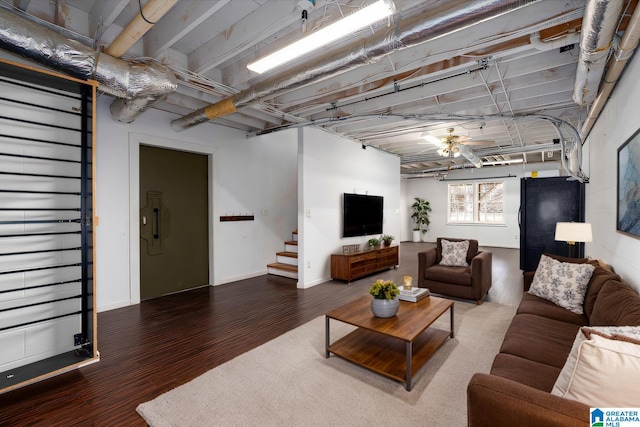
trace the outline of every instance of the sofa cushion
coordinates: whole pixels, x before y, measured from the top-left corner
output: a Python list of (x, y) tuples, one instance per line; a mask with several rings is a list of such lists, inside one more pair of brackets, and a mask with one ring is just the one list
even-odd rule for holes
[(452, 267), (448, 266), (434, 265), (425, 270), (424, 275), (425, 279), (452, 284), (471, 286), (471, 270), (469, 266), (465, 267)]
[(516, 314), (505, 336), (500, 352), (509, 354), (559, 368), (563, 367), (580, 326), (575, 324), (560, 321), (530, 314)]
[(536, 362), (520, 357), (504, 353), (499, 353), (495, 358), (491, 370), (491, 374), (503, 377), (534, 388), (547, 392), (551, 391), (561, 371), (560, 368)]
[(640, 327), (597, 327), (589, 328), (585, 327), (578, 332), (575, 339), (569, 356), (552, 390), (552, 394), (565, 398), (577, 401), (592, 407), (640, 407), (640, 395), (637, 388), (640, 383)]
[(616, 280), (610, 279), (604, 283), (596, 299), (590, 321), (590, 326), (640, 326), (640, 295), (626, 283)]
[(530, 288), (528, 292), (532, 294), (548, 300), (577, 314), (583, 314), (583, 305), (588, 283), (595, 268), (593, 265), (586, 263), (581, 264), (561, 262), (545, 255), (542, 255)]
[(469, 265), (467, 262), (466, 258), (469, 247), (469, 242), (468, 240), (457, 242), (453, 242), (443, 239), (441, 240), (442, 250), (441, 259), (439, 264), (445, 266), (455, 266), (464, 267)]
[(547, 318), (575, 324), (581, 326), (588, 325), (588, 318), (583, 314), (576, 314), (549, 301), (545, 299), (528, 293), (524, 293), (520, 304), (517, 311), (518, 314), (532, 314)]
[(585, 315), (589, 318), (592, 314), (596, 299), (602, 287), (607, 280), (612, 279), (620, 281), (620, 276), (614, 273), (610, 270), (601, 266), (597, 266), (594, 271), (589, 282), (583, 306)]

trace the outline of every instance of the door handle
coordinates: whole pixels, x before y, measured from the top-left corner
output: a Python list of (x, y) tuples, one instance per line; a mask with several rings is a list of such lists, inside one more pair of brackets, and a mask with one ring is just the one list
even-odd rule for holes
[(159, 239), (160, 235), (160, 212), (158, 208), (153, 208), (153, 212), (155, 217), (155, 230), (153, 236), (154, 239)]

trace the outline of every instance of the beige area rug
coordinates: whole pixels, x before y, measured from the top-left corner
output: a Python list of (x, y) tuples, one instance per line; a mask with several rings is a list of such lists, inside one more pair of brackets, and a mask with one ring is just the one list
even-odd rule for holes
[[(489, 302), (478, 305), (457, 301), (454, 306), (455, 322), (455, 338), (448, 340), (414, 378), (412, 391), (407, 392), (402, 384), (379, 375), (332, 355), (329, 359), (324, 358), (325, 327), (323, 315), (172, 390), (138, 406), (137, 410), (151, 427), (180, 426), (368, 426), (377, 425), (402, 426), (466, 426), (466, 387), (474, 372), (488, 372), (516, 308)], [(331, 342), (349, 332), (353, 327), (331, 320)], [(433, 325), (448, 331), (448, 311)]]

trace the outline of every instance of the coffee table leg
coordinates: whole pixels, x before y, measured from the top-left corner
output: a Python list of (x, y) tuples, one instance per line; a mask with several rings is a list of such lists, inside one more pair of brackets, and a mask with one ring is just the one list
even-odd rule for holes
[(450, 307), (450, 338), (454, 338), (454, 305), (453, 303)]
[(406, 342), (406, 374), (405, 387), (407, 391), (411, 391), (412, 387), (412, 379), (411, 375), (412, 369), (412, 342), (408, 341), (410, 342)]
[(330, 354), (329, 353), (330, 331), (329, 326), (329, 317), (325, 315), (325, 358), (329, 358)]

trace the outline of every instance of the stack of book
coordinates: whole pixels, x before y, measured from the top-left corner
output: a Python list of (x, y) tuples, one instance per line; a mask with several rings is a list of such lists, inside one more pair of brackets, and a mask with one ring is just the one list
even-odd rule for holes
[(427, 288), (421, 288), (413, 287), (409, 290), (400, 287), (400, 293), (398, 297), (400, 300), (412, 302), (416, 302), (420, 300), (425, 297), (429, 296), (430, 292)]

